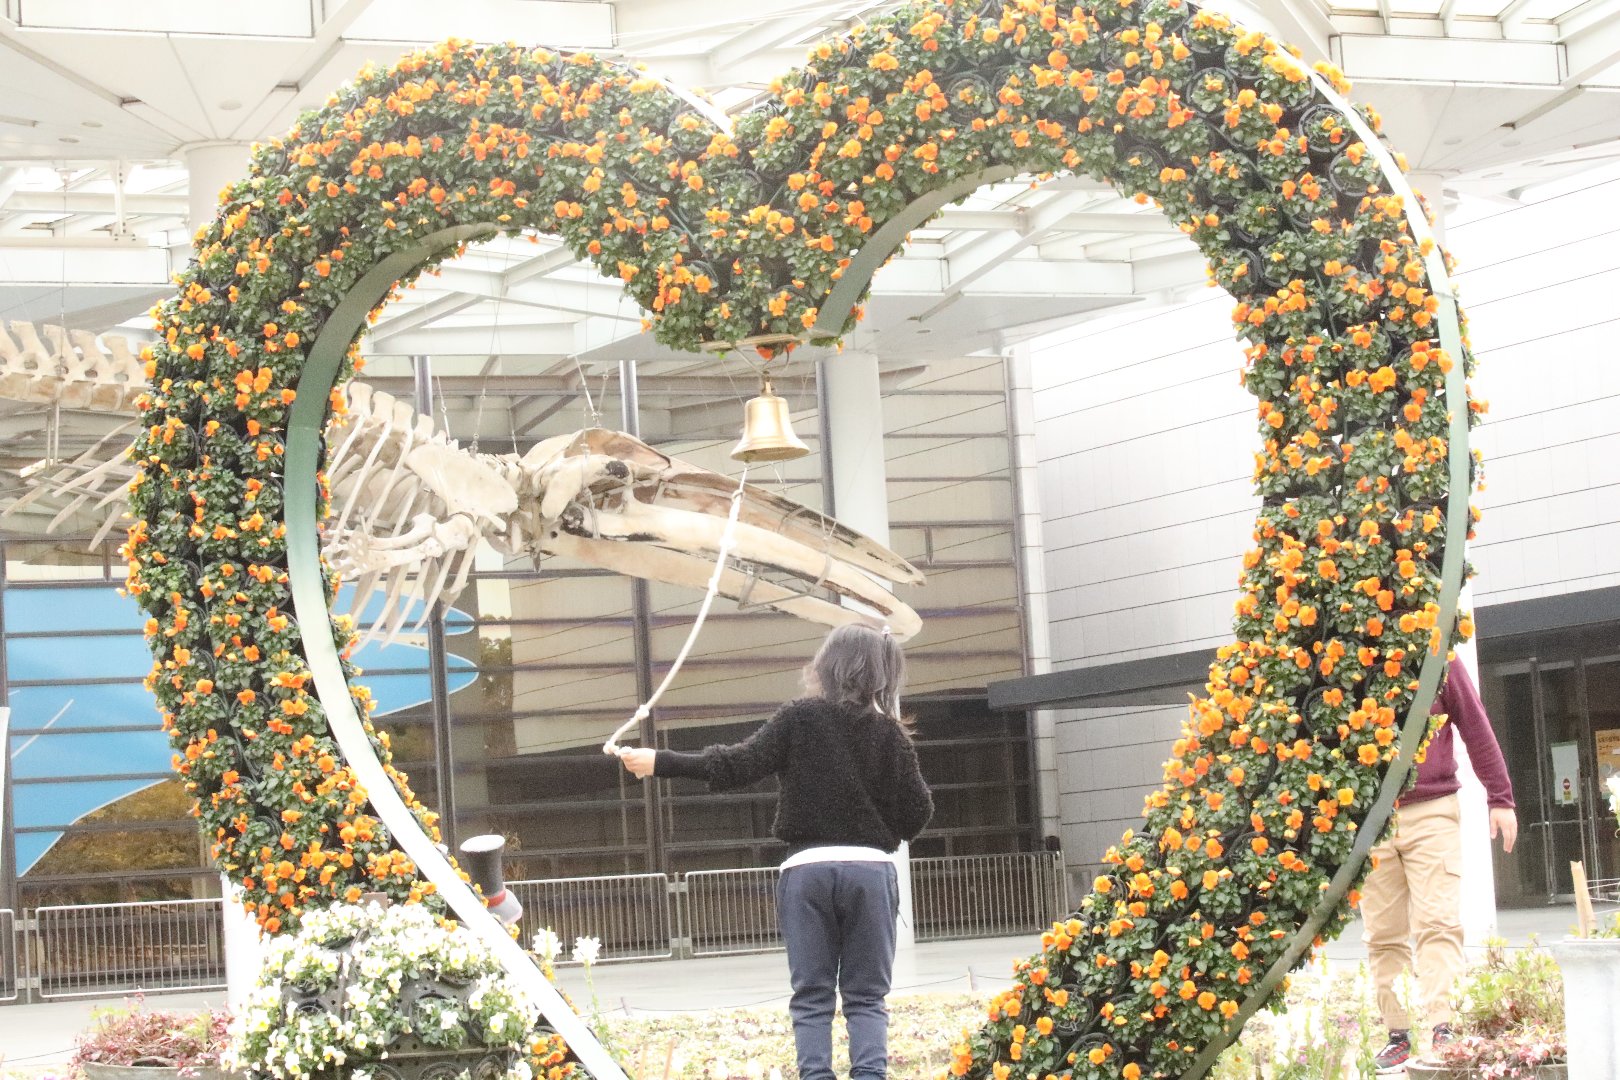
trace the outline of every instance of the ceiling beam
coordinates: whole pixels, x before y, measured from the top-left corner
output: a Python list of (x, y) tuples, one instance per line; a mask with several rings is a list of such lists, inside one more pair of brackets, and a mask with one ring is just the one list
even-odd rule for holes
[(1346, 77), (1354, 81), (1403, 85), (1430, 84), (1517, 88), (1558, 87), (1564, 78), (1561, 47), (1550, 42), (1491, 39), (1425, 37), (1370, 34), (1341, 34), (1336, 40), (1338, 63)]
[(1450, 37), (1453, 32), (1453, 22), (1455, 15), (1455, 10), (1458, 0), (1443, 0), (1438, 12), (1438, 17), (1441, 23), (1444, 35)]
[(501, 284), (504, 289), (536, 278), (543, 277), (572, 265), (579, 261), (572, 251), (565, 246), (560, 244), (550, 250), (515, 265), (501, 274)]
[[(576, 370), (570, 368), (563, 373), (555, 375), (435, 376), (435, 389), (445, 394), (517, 398), (564, 396), (581, 392), (581, 378)], [(739, 386), (746, 381), (739, 375), (654, 375), (640, 374), (638, 378), (638, 392), (645, 397), (734, 397)], [(399, 388), (408, 393), (412, 377), (407, 375), (380, 376), (368, 370), (364, 380), (376, 388), (393, 393)]]
[(988, 273), (999, 264), (1038, 242), (1054, 230), (1074, 212), (1076, 204), (1092, 197), (1090, 192), (1063, 192), (1048, 198), (1036, 208), (1019, 210), (1020, 223), (1011, 236), (991, 235), (980, 238), (952, 251), (947, 260), (944, 298), (950, 298)]
[[(510, 411), (511, 433), (514, 438), (524, 436), (534, 428), (565, 408), (579, 396), (578, 390), (559, 393), (554, 400), (548, 401), (543, 397), (537, 396), (523, 399), (514, 403)], [(532, 408), (527, 407), (532, 403), (539, 403)]]
[[(1065, 215), (1051, 225), (1051, 231), (1115, 233), (1174, 233), (1178, 231), (1164, 215), (1158, 212), (1128, 213), (1088, 212), (1082, 211)], [(1007, 210), (979, 211), (947, 208), (919, 228), (962, 232), (975, 231), (1005, 231), (1023, 234), (1028, 230), (1030, 217), (1028, 210)]]
[(23, 178), (23, 170), (18, 167), (0, 167), (0, 207), (2, 207), (15, 191)]
[(1564, 24), (1559, 25), (1563, 54), (1564, 71), (1561, 86), (1566, 89), (1577, 87), (1602, 71), (1620, 61), (1620, 18), (1611, 13), (1605, 18), (1588, 20), (1578, 27), (1573, 26), (1566, 32)]
[(1208, 263), (1201, 251), (1193, 250), (1156, 256), (1139, 260), (1132, 264), (1133, 294), (1152, 294), (1163, 290), (1205, 286), (1208, 281)]
[[(114, 195), (109, 192), (69, 191), (40, 192), (36, 191), (15, 191), (0, 205), (0, 209), (9, 212), (47, 214), (69, 214), (86, 213), (111, 215), (115, 213)], [(186, 216), (189, 211), (187, 196), (153, 194), (124, 194), (123, 207), (126, 215)]]
[(1520, 20), (1521, 14), (1533, 0), (1511, 0), (1508, 4), (1497, 13), (1496, 19), (1502, 30), (1502, 34), (1504, 38), (1516, 36), (1511, 32)]
[(712, 91), (722, 86), (745, 85), (762, 85), (805, 61), (805, 50), (798, 47), (779, 47), (755, 53), (726, 72), (716, 71), (711, 65), (710, 55), (705, 52), (641, 58), (650, 71), (673, 85), (703, 87)]
[[(451, 265), (442, 268), (436, 279), (427, 280), (451, 293), (379, 323), (378, 330), (403, 322), (400, 329), (374, 335), (384, 337), (405, 330), (426, 326), (481, 301), (570, 314), (578, 318), (598, 317), (623, 322), (640, 323), (643, 313), (617, 282), (597, 276), (589, 279), (550, 277), (527, 279), (533, 283), (514, 290), (500, 273), (473, 266)], [(466, 303), (450, 304), (452, 297), (464, 298)]]
[(499, 298), (497, 302), (546, 311), (562, 312), (581, 317), (598, 318), (639, 325), (646, 314), (616, 283), (604, 279), (599, 282), (562, 281), (553, 278), (546, 280), (537, 292), (511, 293)]
[(708, 52), (715, 79), (730, 81), (728, 72), (759, 54), (798, 40), (819, 26), (833, 27), (838, 24), (838, 16), (832, 11), (819, 9), (810, 13), (789, 17), (766, 18), (721, 43)]
[(404, 310), (392, 317), (383, 317), (368, 333), (367, 338), (375, 343), (397, 335), (427, 326), (438, 320), (450, 316), (482, 301), (481, 295), (453, 292), (426, 303)]
[(435, 355), (486, 356), (491, 352), (492, 339), (503, 355), (565, 355), (573, 352), (576, 339), (574, 323), (555, 323), (536, 325), (500, 325), (492, 327), (418, 327), (378, 341), (366, 340), (364, 351), (367, 355)]

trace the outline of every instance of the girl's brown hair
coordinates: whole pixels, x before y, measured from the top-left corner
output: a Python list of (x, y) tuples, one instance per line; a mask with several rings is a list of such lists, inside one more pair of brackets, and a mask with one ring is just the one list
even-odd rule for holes
[(900, 714), (900, 697), (905, 678), (905, 658), (900, 646), (887, 629), (879, 630), (867, 625), (855, 623), (836, 628), (830, 632), (805, 670), (806, 687), (814, 694), (828, 700), (856, 705), (890, 718), (909, 729), (909, 721)]

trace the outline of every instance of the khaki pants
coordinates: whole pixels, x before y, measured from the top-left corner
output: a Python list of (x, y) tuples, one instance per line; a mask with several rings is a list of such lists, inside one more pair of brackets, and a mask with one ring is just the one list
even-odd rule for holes
[(1397, 810), (1395, 831), (1389, 841), (1372, 849), (1377, 864), (1366, 880), (1360, 903), (1379, 1013), (1390, 1030), (1410, 1030), (1410, 1018), (1393, 989), (1402, 972), (1413, 965), (1412, 941), (1415, 937), (1415, 970), (1420, 999), (1429, 1024), (1450, 1023), (1452, 1016), (1451, 994), (1464, 969), (1463, 934), (1460, 922), (1461, 835), (1458, 798), (1455, 794), (1403, 807)]

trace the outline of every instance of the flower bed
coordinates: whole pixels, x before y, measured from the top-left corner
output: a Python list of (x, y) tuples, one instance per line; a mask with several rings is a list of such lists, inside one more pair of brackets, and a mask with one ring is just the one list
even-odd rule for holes
[(392, 907), (339, 905), (306, 916), (297, 933), (281, 935), (268, 946), (262, 971), (234, 1026), (228, 1063), (261, 1080), (310, 1080), (314, 1077), (361, 1076), (386, 1057), (397, 1066), (403, 1057), (457, 1062), (485, 1080), (526, 1080), (563, 1060), (556, 1047), (534, 1037), (535, 1007), (504, 982), (499, 965), (481, 943), (463, 929), (443, 924), (422, 905)]
[[(553, 233), (635, 296), (661, 342), (684, 349), (754, 337), (834, 339), (854, 325), (870, 273), (925, 208), (992, 178), (1066, 171), (1099, 177), (1159, 208), (1208, 256), (1213, 280), (1231, 294), (1260, 436), (1254, 478), (1264, 503), (1244, 565), (1234, 626), (1137, 831), (1106, 855), (1110, 866), (950, 1065), (956, 1075), (1137, 1077), (1204, 1068), (1319, 935), (1339, 930), (1362, 862), (1417, 749), (1447, 646), (1468, 630), (1454, 615), (1467, 522), (1465, 354), (1442, 264), (1365, 112), (1356, 112), (1277, 43), (1177, 0), (1056, 8), (1022, 0), (1012, 5), (917, 3), (847, 39), (821, 44), (728, 132), (647, 75), (591, 56), (449, 43), (362, 76), (255, 155), (248, 178), (227, 189), (173, 298), (159, 305), (129, 538), (130, 590), (148, 611), (155, 694), (214, 856), (270, 933), (292, 929), (308, 911), (378, 888), (398, 900), (435, 904), (434, 890), (373, 814), (312, 693), (305, 632), (293, 618), (282, 482), (289, 409), (300, 393), (325, 399), (329, 388), (296, 385), (306, 359), (324, 348), (356, 360), (343, 303), (369, 303), (372, 274), (404, 284), (467, 238), (495, 231)], [(426, 830), (433, 820), (390, 772)], [(386, 738), (371, 732), (372, 750), (387, 763)]]

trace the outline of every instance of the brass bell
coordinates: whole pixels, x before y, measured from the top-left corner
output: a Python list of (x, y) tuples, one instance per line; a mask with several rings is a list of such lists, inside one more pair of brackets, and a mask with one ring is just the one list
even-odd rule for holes
[(762, 393), (745, 404), (745, 419), (741, 439), (729, 455), (734, 459), (748, 463), (788, 461), (810, 454), (809, 448), (793, 433), (787, 401), (774, 394), (768, 378), (763, 381)]

